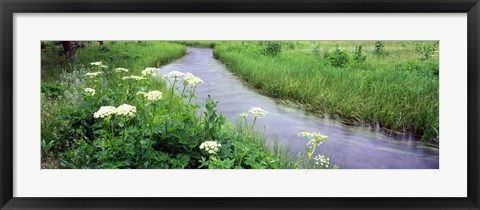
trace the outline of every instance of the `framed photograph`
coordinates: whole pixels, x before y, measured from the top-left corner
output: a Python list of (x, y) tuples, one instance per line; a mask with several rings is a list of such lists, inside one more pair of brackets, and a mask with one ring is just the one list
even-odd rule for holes
[(192, 0), (178, 1), (154, 0), (148, 1), (114, 0), (92, 1), (5, 1), (0, 2), (2, 18), (1, 30), (2, 102), (1, 121), (0, 209), (273, 209), (277, 208), (292, 209), (479, 209), (478, 101), (479, 79), (479, 0), (385, 1), (292, 1), (274, 0), (242, 1)]

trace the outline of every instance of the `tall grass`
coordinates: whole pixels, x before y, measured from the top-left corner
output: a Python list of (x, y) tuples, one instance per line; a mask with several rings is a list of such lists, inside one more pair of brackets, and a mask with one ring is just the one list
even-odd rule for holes
[[(433, 44), (428, 42), (385, 42), (384, 55), (374, 55), (374, 42), (331, 42), (282, 42), (282, 52), (276, 56), (270, 56), (263, 53), (263, 46), (261, 42), (226, 42), (217, 44), (214, 50), (214, 56), (223, 62), (236, 74), (248, 83), (267, 94), (277, 98), (293, 100), (305, 104), (311, 111), (333, 114), (351, 122), (360, 122), (374, 125), (378, 123), (387, 129), (398, 132), (412, 132), (421, 136), (426, 141), (438, 141), (439, 115), (439, 90), (438, 69), (438, 52), (430, 52), (435, 55), (429, 60), (422, 60), (421, 52), (415, 51), (418, 46)], [(344, 67), (335, 67), (330, 63), (331, 55), (336, 46), (345, 51), (352, 57), (356, 47), (362, 45), (365, 50), (366, 58), (365, 62), (356, 63), (351, 61)]]

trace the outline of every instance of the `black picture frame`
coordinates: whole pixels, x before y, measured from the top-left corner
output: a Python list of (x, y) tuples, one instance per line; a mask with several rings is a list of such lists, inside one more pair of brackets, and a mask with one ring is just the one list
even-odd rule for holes
[[(1, 209), (168, 209), (329, 209), (468, 209), (479, 209), (479, 156), (480, 148), (478, 143), (480, 130), (479, 125), (479, 96), (480, 92), (479, 55), (479, 20), (480, 6), (478, 0), (338, 0), (233, 0), (229, 1), (213, 0), (101, 0), (94, 1), (90, 0), (0, 0), (1, 18), (1, 54), (0, 59), (1, 69), (0, 82), (1, 120), (0, 135), (1, 139), (0, 150), (0, 205)], [(141, 198), (18, 198), (12, 196), (13, 190), (13, 111), (16, 107), (13, 103), (13, 18), (14, 13), (158, 13), (255, 13), (262, 12), (269, 13), (292, 12), (301, 13), (467, 13), (468, 25), (468, 161), (468, 180), (467, 197), (463, 198), (306, 198)]]

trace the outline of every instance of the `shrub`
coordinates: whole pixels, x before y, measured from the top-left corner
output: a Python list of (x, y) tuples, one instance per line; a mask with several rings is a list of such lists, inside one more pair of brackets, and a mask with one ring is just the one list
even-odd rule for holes
[(349, 61), (349, 57), (347, 52), (346, 50), (342, 50), (337, 46), (334, 51), (330, 53), (329, 57), (330, 63), (333, 66), (338, 67), (342, 67), (346, 65)]
[(385, 42), (383, 41), (376, 41), (375, 44), (375, 52), (374, 50), (375, 55), (382, 55), (384, 54), (384, 50)]
[(271, 56), (276, 56), (280, 54), (282, 46), (280, 42), (276, 41), (267, 41), (265, 42), (264, 43), (264, 54)]

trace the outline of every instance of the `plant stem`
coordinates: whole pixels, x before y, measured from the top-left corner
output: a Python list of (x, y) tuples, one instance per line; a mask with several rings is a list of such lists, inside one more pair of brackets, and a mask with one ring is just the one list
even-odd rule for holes
[(169, 100), (169, 105), (171, 105), (174, 93), (175, 85), (176, 81), (176, 77), (175, 76), (174, 81), (171, 88), (172, 88), (171, 93), (170, 102)]

